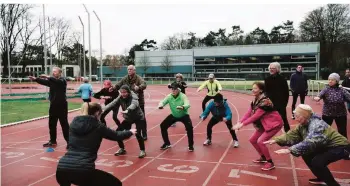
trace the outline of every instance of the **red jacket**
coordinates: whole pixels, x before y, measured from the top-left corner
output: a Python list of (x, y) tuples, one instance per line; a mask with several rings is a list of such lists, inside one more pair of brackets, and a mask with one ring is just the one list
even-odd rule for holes
[(262, 109), (258, 108), (254, 114), (252, 116), (251, 114), (252, 110), (250, 106), (247, 112), (240, 121), (245, 126), (254, 122), (260, 119), (261, 122), (265, 130), (265, 131), (269, 131), (275, 128), (283, 125), (283, 121), (280, 115), (277, 111), (267, 112)]

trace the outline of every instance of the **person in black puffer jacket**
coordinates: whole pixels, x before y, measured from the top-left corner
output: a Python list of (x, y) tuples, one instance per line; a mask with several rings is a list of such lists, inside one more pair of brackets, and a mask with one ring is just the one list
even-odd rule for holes
[[(94, 98), (99, 99), (103, 99), (105, 100), (104, 104), (107, 105), (110, 103), (119, 96), (119, 94), (118, 90), (114, 89), (111, 91), (109, 91), (110, 87), (112, 87), (112, 84), (110, 80), (105, 80), (104, 83), (104, 88), (103, 88), (98, 92), (94, 94)], [(106, 124), (105, 116), (111, 111), (113, 111), (113, 113), (112, 117), (118, 127), (120, 124), (120, 122), (117, 116), (118, 116), (119, 107), (114, 107), (113, 109), (107, 112), (103, 112), (100, 119), (102, 123)]]
[(274, 62), (269, 65), (270, 76), (266, 77), (264, 81), (266, 90), (265, 95), (272, 101), (275, 108), (278, 111), (282, 118), (284, 123), (284, 131), (287, 132), (291, 129), (290, 128), (289, 123), (287, 117), (286, 109), (289, 99), (289, 89), (287, 81), (280, 73), (281, 67), (279, 63), (278, 62)]
[(69, 186), (72, 184), (78, 185), (95, 186), (97, 185), (102, 186), (121, 186), (122, 184), (120, 180), (112, 175), (101, 170), (95, 169), (95, 161), (97, 158), (97, 153), (100, 147), (103, 138), (115, 141), (120, 140), (124, 140), (130, 137), (137, 132), (134, 128), (127, 131), (115, 131), (108, 128), (98, 120), (103, 110), (98, 103), (84, 103), (82, 109), (82, 115), (75, 117), (70, 125), (69, 138), (70, 136), (68, 152), (59, 160), (56, 172), (56, 179), (60, 186)]

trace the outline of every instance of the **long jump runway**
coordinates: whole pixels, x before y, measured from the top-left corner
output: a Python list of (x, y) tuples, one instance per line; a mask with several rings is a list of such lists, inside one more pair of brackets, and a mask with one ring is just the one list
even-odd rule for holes
[[(160, 131), (160, 123), (170, 112), (168, 105), (162, 110), (157, 109), (158, 102), (171, 92), (166, 86), (148, 86), (145, 93), (146, 105), (146, 116), (148, 124), (148, 139), (145, 143), (147, 156), (143, 159), (138, 159), (139, 149), (137, 141), (134, 136), (125, 142), (127, 154), (119, 157), (113, 155), (118, 149), (117, 143), (107, 140), (103, 140), (96, 163), (96, 168), (110, 172), (121, 180), (125, 186), (156, 186), (160, 185), (175, 186), (224, 186), (228, 185), (239, 186), (305, 186), (310, 185), (307, 180), (314, 177), (300, 158), (296, 158), (289, 155), (277, 155), (273, 151), (279, 149), (277, 145), (269, 146), (270, 152), (275, 163), (276, 169), (269, 171), (262, 171), (260, 166), (251, 161), (260, 157), (248, 140), (254, 130), (253, 126), (248, 126), (237, 132), (240, 145), (239, 148), (233, 148), (233, 142), (225, 124), (221, 122), (213, 128), (212, 146), (202, 146), (206, 138), (206, 127), (211, 116), (201, 123), (199, 116), (202, 110), (201, 103), (205, 95), (205, 91), (197, 93), (194, 88), (188, 88), (186, 92), (191, 104), (190, 113), (194, 129), (195, 152), (189, 152), (186, 132), (182, 123), (177, 123), (175, 128), (171, 126), (168, 130), (172, 148), (163, 151), (159, 149), (163, 142)], [(33, 186), (57, 186), (55, 175), (58, 160), (66, 151), (61, 129), (58, 123), (58, 145), (53, 152), (46, 152), (42, 146), (48, 139), (48, 119), (43, 119), (34, 122), (2, 128), (1, 157), (1, 186)], [(227, 99), (233, 115), (232, 119), (233, 125), (241, 118), (248, 108), (253, 96), (225, 91), (223, 96)], [(334, 175), (342, 185), (350, 185), (350, 161), (341, 160), (329, 166)], [(306, 103), (311, 105), (316, 113), (321, 114), (322, 105), (307, 98)], [(108, 127), (116, 129), (110, 113), (107, 117)], [(68, 115), (70, 122), (80, 112), (73, 112)], [(290, 125), (295, 128), (296, 122), (290, 119)], [(291, 116), (291, 110), (288, 106), (287, 111), (289, 119)], [(348, 133), (350, 137), (350, 131), (348, 126)], [(292, 99), (289, 103), (290, 107)]]

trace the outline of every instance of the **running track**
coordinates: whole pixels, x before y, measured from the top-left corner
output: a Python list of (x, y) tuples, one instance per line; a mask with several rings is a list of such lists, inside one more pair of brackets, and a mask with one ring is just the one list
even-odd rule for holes
[[(137, 140), (133, 137), (125, 142), (127, 154), (119, 157), (113, 155), (118, 149), (116, 142), (105, 140), (102, 143), (97, 161), (97, 168), (104, 170), (113, 174), (123, 181), (123, 185), (128, 186), (151, 186), (159, 185), (176, 186), (180, 185), (187, 186), (223, 186), (227, 185), (242, 186), (262, 186), (266, 185), (287, 186), (300, 186), (309, 185), (308, 179), (314, 176), (307, 168), (301, 158), (295, 158), (290, 155), (278, 155), (272, 152), (280, 148), (276, 145), (268, 146), (277, 169), (265, 172), (260, 169), (262, 165), (256, 165), (251, 161), (259, 156), (248, 140), (254, 130), (252, 126), (246, 127), (237, 132), (240, 144), (240, 148), (233, 148), (231, 138), (225, 125), (221, 122), (213, 128), (213, 144), (208, 147), (202, 145), (206, 137), (206, 126), (211, 116), (201, 123), (199, 117), (201, 113), (201, 101), (205, 95), (205, 91), (198, 93), (192, 88), (186, 89), (191, 104), (190, 113), (194, 129), (195, 152), (188, 152), (187, 136), (184, 127), (181, 123), (177, 123), (176, 127), (170, 127), (168, 131), (173, 147), (164, 151), (158, 149), (163, 143), (161, 136), (159, 124), (170, 112), (168, 105), (164, 110), (157, 110), (158, 102), (171, 92), (165, 86), (149, 86), (145, 92), (147, 121), (148, 121), (148, 141), (145, 142), (147, 155), (145, 159), (138, 159), (139, 149)], [(8, 186), (22, 186), (26, 185), (47, 186), (53, 186), (57, 185), (55, 174), (58, 159), (66, 153), (65, 146), (60, 127), (58, 127), (58, 145), (54, 152), (46, 152), (42, 146), (48, 139), (47, 118), (30, 123), (2, 128), (1, 157), (1, 185)], [(237, 122), (247, 109), (252, 97), (248, 95), (224, 91), (224, 96), (228, 99), (233, 115), (233, 123)], [(331, 170), (343, 185), (350, 185), (350, 161), (341, 160), (330, 165)], [(322, 110), (321, 105), (306, 98), (306, 103), (311, 105), (318, 114)], [(107, 120), (109, 127), (116, 128), (109, 113)], [(74, 112), (69, 114), (69, 122), (79, 113)], [(295, 121), (290, 120), (290, 125), (295, 126)], [(290, 118), (290, 106), (287, 110)]]

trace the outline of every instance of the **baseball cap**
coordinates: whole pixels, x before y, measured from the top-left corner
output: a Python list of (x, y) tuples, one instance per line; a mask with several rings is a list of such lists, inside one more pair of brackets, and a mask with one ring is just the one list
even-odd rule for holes
[(209, 74), (208, 78), (211, 79), (215, 78), (214, 77), (214, 74)]

